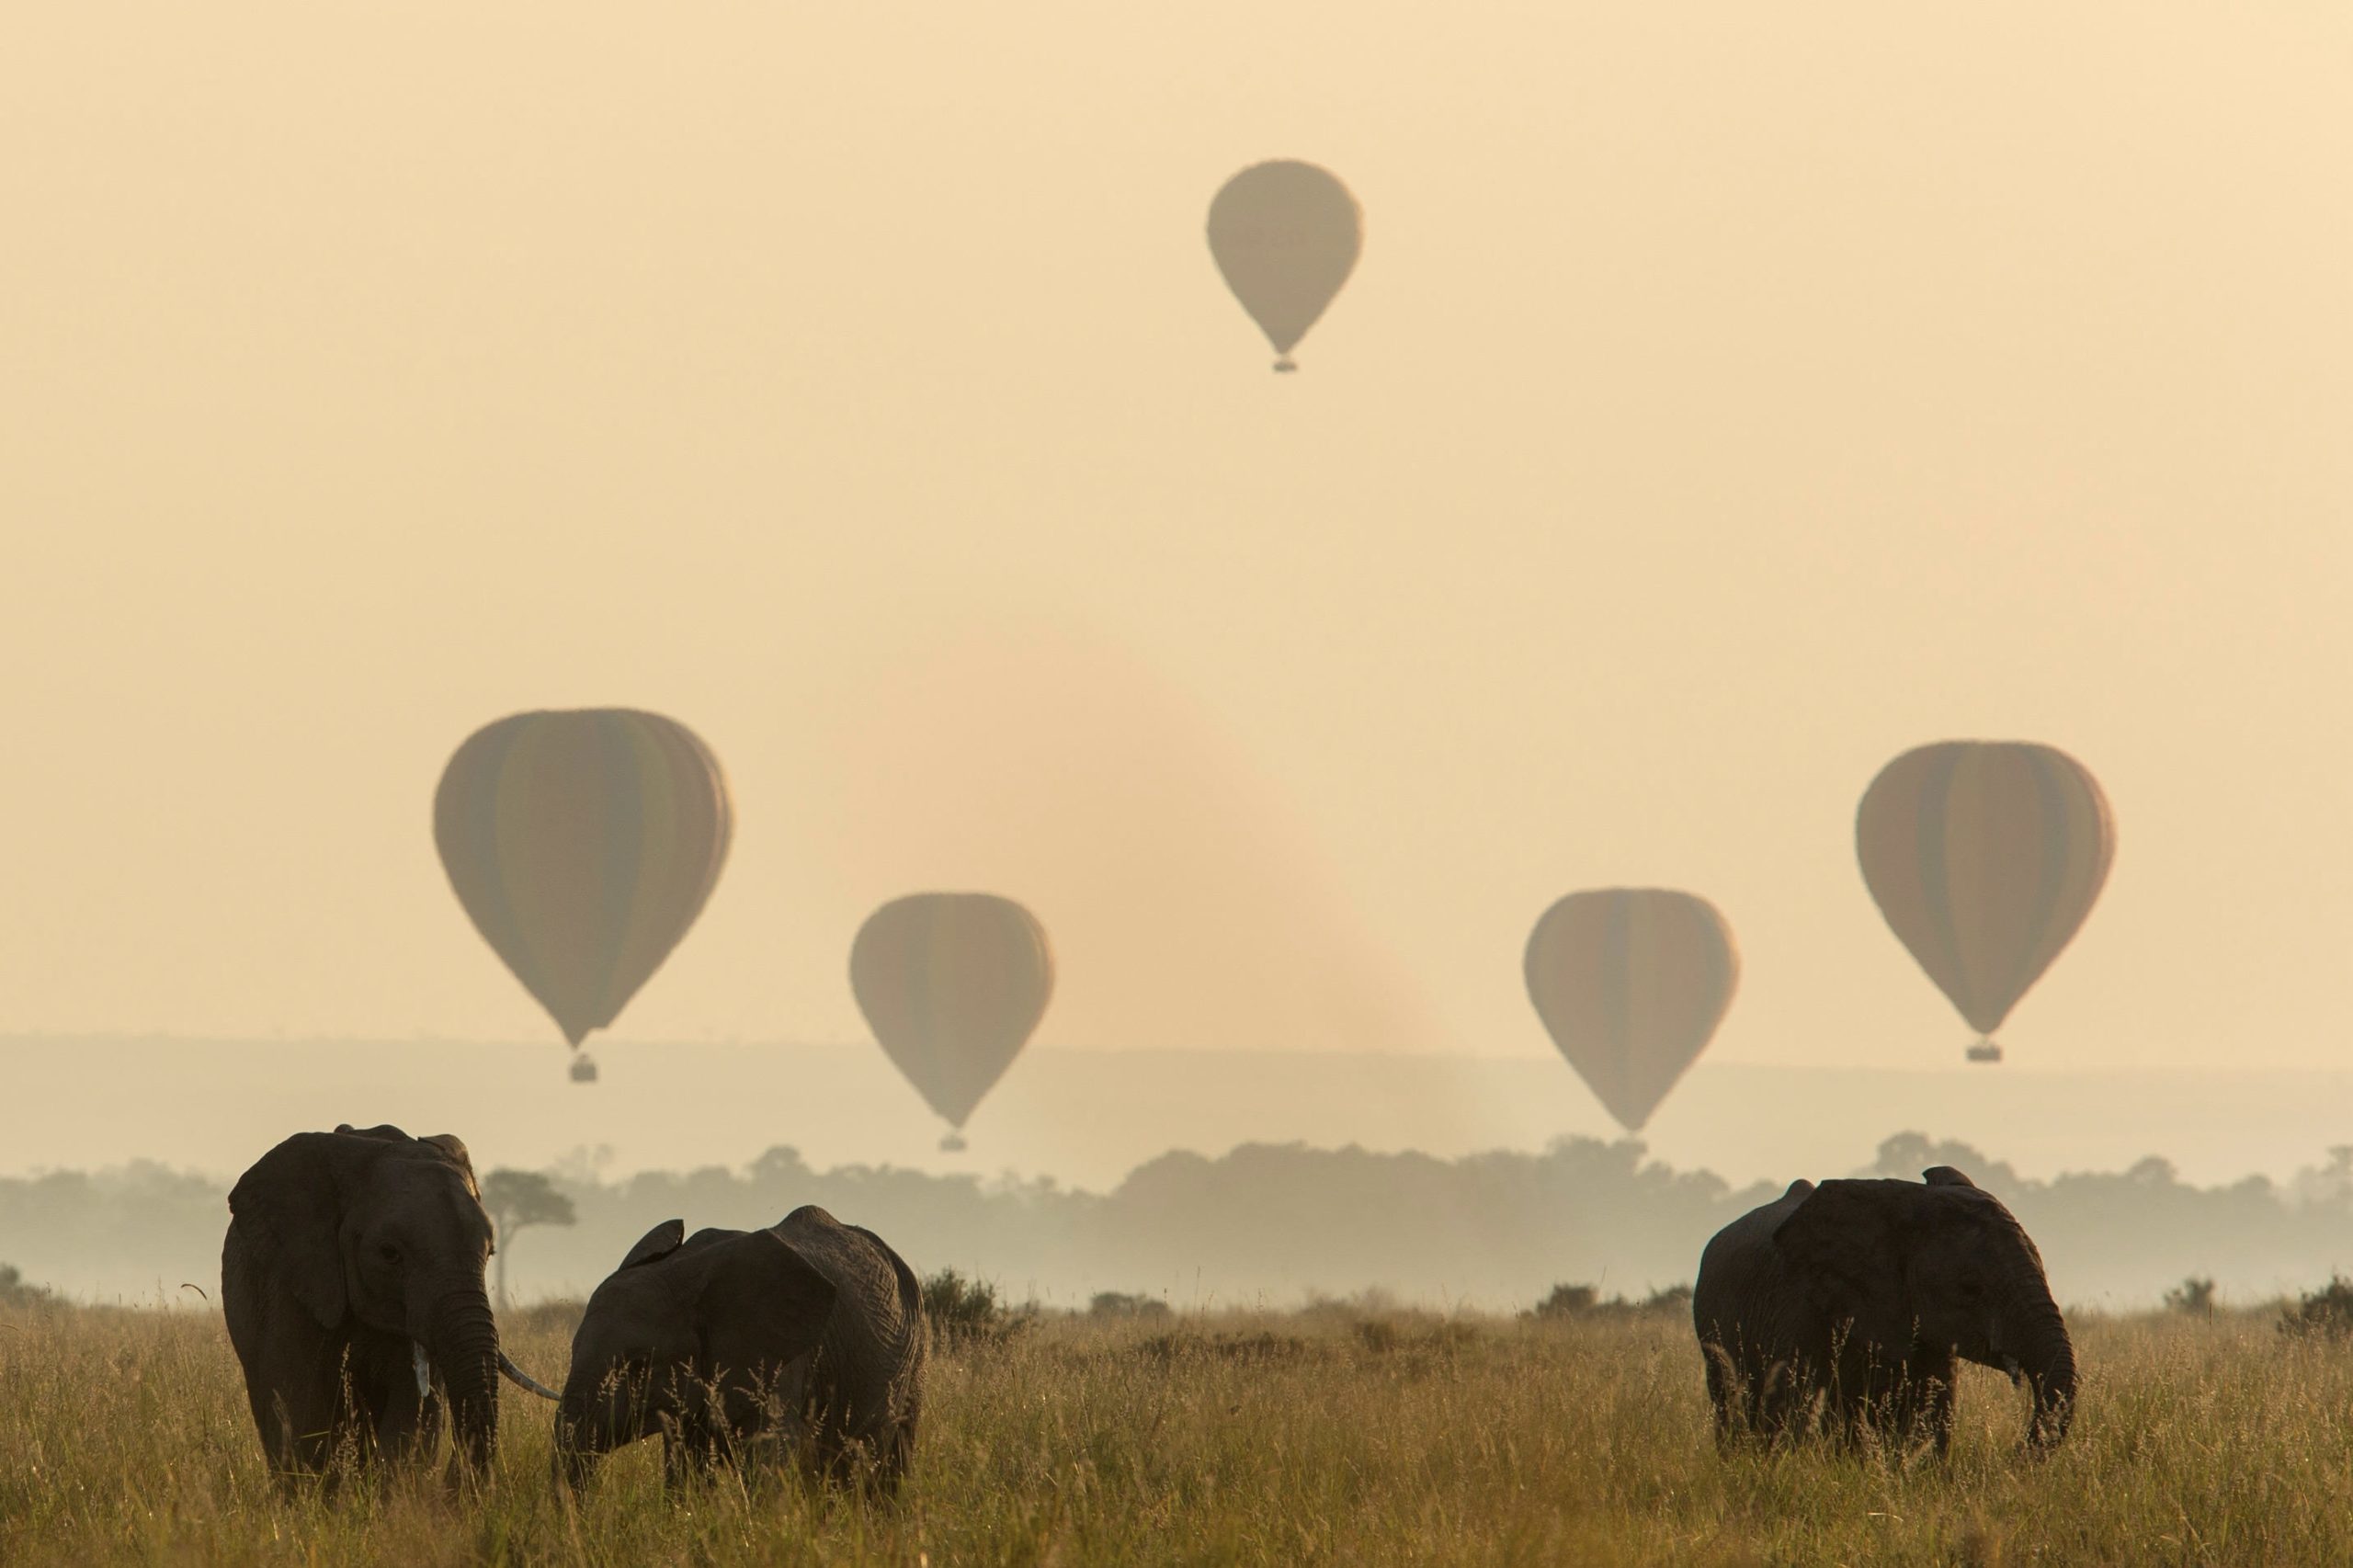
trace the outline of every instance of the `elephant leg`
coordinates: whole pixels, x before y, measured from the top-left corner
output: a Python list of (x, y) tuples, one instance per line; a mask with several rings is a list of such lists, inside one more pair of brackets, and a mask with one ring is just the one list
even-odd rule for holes
[(1915, 1357), (1911, 1365), (1911, 1392), (1913, 1395), (1907, 1442), (1924, 1434), (1932, 1443), (1939, 1459), (1949, 1455), (1953, 1422), (1956, 1361), (1949, 1353), (1934, 1357)]
[(261, 1386), (253, 1391), (253, 1400), (272, 1471), (283, 1492), (296, 1489), (306, 1476), (320, 1475), (329, 1471), (336, 1444), (333, 1394), (320, 1395), (290, 1380), (284, 1387)]
[(1777, 1446), (1803, 1433), (1813, 1392), (1801, 1362), (1792, 1357), (1761, 1361), (1754, 1366), (1748, 1377), (1748, 1423), (1752, 1431)]
[(1867, 1393), (1849, 1391), (1842, 1393), (1830, 1418), (1834, 1420), (1836, 1437), (1841, 1446), (1849, 1449), (1860, 1449), (1872, 1428), (1871, 1401)]
[(1925, 1414), (1929, 1424), (1936, 1451), (1940, 1458), (1949, 1456), (1954, 1423), (1954, 1390), (1950, 1381), (1940, 1381), (1932, 1388)]
[(878, 1492), (884, 1497), (894, 1496), (911, 1469), (920, 1414), (911, 1407), (889, 1430), (884, 1455), (876, 1477)]
[(373, 1403), (375, 1409), (370, 1427), (378, 1452), (400, 1464), (428, 1460), (438, 1443), (442, 1402), (438, 1391), (420, 1397), (415, 1391), (413, 1370), (382, 1391)]
[(1716, 1438), (1720, 1450), (1730, 1441), (1734, 1416), (1733, 1403), (1737, 1379), (1729, 1356), (1719, 1344), (1702, 1344), (1702, 1351), (1707, 1391), (1713, 1414)]
[(391, 1462), (404, 1463), (427, 1460), (438, 1443), (441, 1398), (436, 1390), (418, 1394), (414, 1353), (404, 1340), (392, 1344), (373, 1340), (364, 1346), (364, 1365), (355, 1369), (356, 1415), (364, 1426), (376, 1453)]
[(302, 1468), (325, 1474), (331, 1494), (367, 1465), (373, 1455), (371, 1425), (373, 1416), (362, 1392), (362, 1369), (356, 1364), (355, 1348), (347, 1342), (336, 1346), (331, 1369), (320, 1382), (306, 1391), (308, 1414), (298, 1413), (297, 1452)]
[(1839, 1369), (1827, 1392), (1822, 1414), (1823, 1427), (1841, 1447), (1850, 1449), (1861, 1448), (1882, 1413), (1878, 1407), (1881, 1398), (1870, 1368), (1851, 1358)]
[(665, 1428), (662, 1435), (663, 1455), (663, 1478), (665, 1490), (674, 1492), (684, 1488), (701, 1467), (690, 1446), (683, 1437)]
[[(340, 1450), (357, 1469), (368, 1469), (379, 1460), (399, 1451), (392, 1405), (394, 1393), (380, 1377), (356, 1367), (347, 1385), (343, 1407), (338, 1413), (337, 1433)], [(394, 1430), (394, 1442), (388, 1445), (382, 1436), (389, 1430)]]
[(1842, 1441), (1849, 1448), (1859, 1448), (1874, 1437), (1882, 1437), (1900, 1431), (1905, 1419), (1904, 1405), (1907, 1397), (1904, 1366), (1886, 1362), (1873, 1347), (1849, 1352), (1838, 1378), (1839, 1431)]
[(301, 1476), (325, 1473), (333, 1466), (347, 1421), (345, 1392), (347, 1345), (321, 1327), (291, 1301), (274, 1304), (266, 1318), (253, 1360), (246, 1366), (248, 1399), (268, 1462), (283, 1487), (292, 1487)]
[(707, 1418), (699, 1414), (692, 1414), (664, 1422), (662, 1428), (665, 1487), (670, 1490), (681, 1489), (692, 1481), (708, 1478), (726, 1446)]

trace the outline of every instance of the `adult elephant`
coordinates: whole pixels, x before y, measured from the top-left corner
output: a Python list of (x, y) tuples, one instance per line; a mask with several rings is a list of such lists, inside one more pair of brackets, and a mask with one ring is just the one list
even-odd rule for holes
[(502, 1352), (483, 1282), (493, 1235), (463, 1142), (449, 1134), (416, 1139), (390, 1125), (358, 1131), (345, 1123), (332, 1132), (299, 1132), (276, 1146), (244, 1174), (229, 1196), (232, 1217), (222, 1253), (222, 1301), (230, 1337), (243, 1365), (251, 1409), (266, 1451), (282, 1476), (324, 1471), (341, 1463), (430, 1456), (447, 1409), (460, 1463), (483, 1471), (494, 1456), (498, 1373), (551, 1398)]
[(794, 1449), (809, 1472), (829, 1479), (856, 1479), (890, 1493), (910, 1464), (919, 1417), (927, 1345), (918, 1283), (905, 1262), (873, 1233), (841, 1223), (821, 1208), (804, 1205), (767, 1230), (704, 1229), (688, 1240), (678, 1219), (653, 1228), (593, 1294), (576, 1335), (555, 1431), (559, 1474), (576, 1486), (610, 1449), (659, 1432), (665, 1445), (665, 1475), (672, 1481), (722, 1460), (737, 1462)]
[(1772, 1438), (1801, 1432), (1819, 1399), (1824, 1426), (1854, 1441), (1867, 1430), (1885, 1431), (1908, 1443), (1926, 1431), (1940, 1454), (1949, 1446), (1956, 1358), (1999, 1369), (2033, 1391), (2029, 1445), (2055, 1444), (2066, 1431), (2078, 1383), (2071, 1341), (2032, 1242), (2004, 1205), (1951, 1166), (1938, 1166), (1918, 1184), (1897, 1180), (1797, 1181), (1778, 1199), (1732, 1222), (1710, 1240), (1701, 1259), (1692, 1304), (1720, 1444), (1746, 1430)]

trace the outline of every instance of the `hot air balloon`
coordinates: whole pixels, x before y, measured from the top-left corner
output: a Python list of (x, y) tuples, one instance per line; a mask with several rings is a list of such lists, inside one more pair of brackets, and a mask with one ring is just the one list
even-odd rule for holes
[[(692, 732), (663, 716), (627, 709), (522, 712), (484, 726), (461, 744), (444, 771), (435, 800), (435, 837), (452, 888), (482, 936), (550, 1015), (575, 1053), (590, 1030), (608, 1027), (691, 926), (716, 883), (732, 835), (732, 806), (718, 761)], [(580, 1054), (572, 1065), (574, 1081), (595, 1081), (594, 1062)]]
[(2094, 777), (2064, 752), (2035, 744), (1952, 741), (1923, 746), (1898, 756), (1880, 772), (1862, 798), (1857, 815), (1857, 851), (1865, 882), (1891, 928), (1981, 1039), (1967, 1053), (1971, 1061), (1999, 1062), (2002, 1052), (1990, 1038), (2077, 932), (2102, 889), (2114, 852), (2115, 830), (2108, 801)]
[(1689, 893), (1659, 889), (1606, 889), (1569, 893), (1548, 909), (1530, 934), (1525, 956), (1526, 982), (1532, 1004), (1559, 1050), (1622, 1127), (1637, 1132), (1710, 1040), (1732, 1002), (1740, 967), (1730, 928), (1711, 903)]
[(850, 980), (857, 1001), (883, 1050), (938, 1114), (955, 1129), (940, 1146), (952, 1151), (965, 1147), (960, 1131), (982, 1098), (1003, 1074), (1041, 1019), (1051, 995), (1054, 966), (1045, 931), (1027, 909), (1013, 901), (986, 892), (926, 892), (895, 899), (876, 909), (858, 930), (851, 953)]
[(1231, 290), (1279, 353), (1274, 369), (1285, 373), (1297, 369), (1289, 353), (1325, 310), (1352, 271), (1362, 247), (1362, 210), (1338, 178), (1316, 165), (1290, 159), (1257, 164), (1231, 177), (1213, 199), (1208, 220), (1208, 239), (1214, 259)]

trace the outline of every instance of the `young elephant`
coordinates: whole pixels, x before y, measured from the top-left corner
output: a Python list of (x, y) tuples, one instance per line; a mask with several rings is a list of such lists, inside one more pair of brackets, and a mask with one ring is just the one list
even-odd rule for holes
[(1925, 1171), (1922, 1185), (1894, 1180), (1795, 1181), (1780, 1199), (1727, 1225), (1706, 1245), (1694, 1291), (1694, 1314), (1720, 1444), (1746, 1430), (1772, 1438), (1802, 1432), (1817, 1398), (1824, 1425), (1852, 1441), (1873, 1428), (1908, 1443), (1926, 1432), (1941, 1454), (1949, 1445), (1956, 1358), (1999, 1369), (2033, 1390), (2029, 1445), (2055, 1444), (2065, 1433), (2077, 1387), (2072, 1345), (2034, 1244), (2005, 1206), (1950, 1166)]
[(346, 1123), (331, 1133), (303, 1132), (283, 1141), (244, 1173), (228, 1197), (232, 1217), (222, 1252), (222, 1301), (228, 1332), (244, 1371), (251, 1410), (267, 1455), (281, 1476), (327, 1471), (344, 1455), (359, 1461), (430, 1453), (447, 1405), (462, 1463), (486, 1467), (494, 1450), (499, 1373), (553, 1398), (522, 1375), (502, 1351), (483, 1283), (493, 1236), (463, 1143), (449, 1134), (417, 1140), (389, 1125), (358, 1131)]
[(907, 1470), (915, 1438), (927, 1346), (918, 1283), (906, 1264), (879, 1237), (806, 1205), (766, 1231), (704, 1230), (686, 1240), (682, 1221), (671, 1220), (648, 1233), (593, 1295), (577, 1333), (556, 1427), (558, 1473), (577, 1485), (603, 1452), (658, 1432), (664, 1440), (665, 1475), (675, 1482), (690, 1468), (795, 1448), (810, 1472), (829, 1479), (859, 1479), (888, 1494)]

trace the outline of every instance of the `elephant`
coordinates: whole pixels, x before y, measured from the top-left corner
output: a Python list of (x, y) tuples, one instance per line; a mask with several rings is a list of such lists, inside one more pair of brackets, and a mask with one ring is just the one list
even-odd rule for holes
[(675, 1484), (718, 1463), (778, 1459), (794, 1449), (804, 1472), (825, 1481), (855, 1481), (884, 1495), (894, 1492), (913, 1459), (928, 1346), (919, 1285), (908, 1265), (873, 1232), (841, 1223), (821, 1208), (804, 1205), (765, 1230), (703, 1229), (688, 1239), (679, 1219), (657, 1225), (637, 1243), (592, 1296), (577, 1331), (555, 1427), (558, 1480), (577, 1487), (611, 1449), (659, 1432), (664, 1443), (665, 1482)]
[(388, 1124), (360, 1131), (344, 1123), (332, 1132), (300, 1132), (281, 1142), (244, 1172), (228, 1197), (232, 1216), (222, 1251), (222, 1300), (228, 1333), (244, 1369), (249, 1403), (265, 1450), (282, 1481), (387, 1461), (429, 1459), (447, 1409), (456, 1443), (451, 1476), (485, 1472), (495, 1452), (499, 1373), (552, 1400), (554, 1394), (524, 1375), (501, 1348), (483, 1279), (494, 1240), (464, 1143), (450, 1134), (416, 1139)]
[(1706, 1244), (1694, 1291), (1693, 1311), (1720, 1448), (1746, 1433), (1771, 1440), (1802, 1435), (1818, 1398), (1822, 1426), (1852, 1443), (1872, 1431), (1909, 1447), (1925, 1433), (1940, 1456), (1949, 1449), (1956, 1358), (1995, 1368), (2033, 1392), (2027, 1446), (2040, 1450), (2064, 1437), (2078, 1389), (2075, 1362), (2065, 1322), (2051, 1293), (2038, 1250), (2008, 1209), (1956, 1168), (1938, 1165), (1921, 1182), (1868, 1179), (1793, 1182), (1780, 1198), (1731, 1222)]

